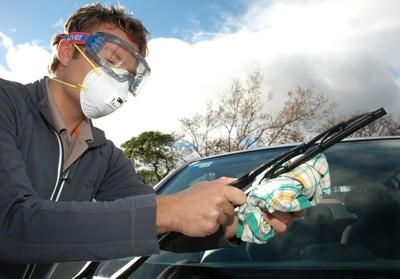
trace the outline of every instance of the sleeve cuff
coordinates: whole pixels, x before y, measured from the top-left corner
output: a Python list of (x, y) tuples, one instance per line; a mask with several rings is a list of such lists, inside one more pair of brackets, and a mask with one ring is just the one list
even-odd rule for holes
[(132, 217), (132, 248), (135, 255), (139, 255), (143, 256), (152, 254), (159, 253), (159, 246), (157, 238), (156, 227), (156, 198), (155, 194), (136, 196), (135, 199)]

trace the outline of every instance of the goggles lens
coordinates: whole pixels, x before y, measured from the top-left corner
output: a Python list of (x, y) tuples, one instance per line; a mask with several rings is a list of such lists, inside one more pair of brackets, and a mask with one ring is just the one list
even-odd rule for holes
[[(85, 45), (84, 49), (88, 56), (92, 59), (110, 75), (114, 78), (121, 82), (129, 81), (129, 91), (134, 95), (136, 95), (142, 86), (143, 82), (150, 74), (150, 68), (143, 56), (126, 42), (118, 37), (107, 33), (98, 32), (93, 34), (80, 32), (74, 32), (65, 35), (64, 40), (74, 43)], [(118, 72), (113, 69), (122, 69), (126, 71), (125, 73)]]

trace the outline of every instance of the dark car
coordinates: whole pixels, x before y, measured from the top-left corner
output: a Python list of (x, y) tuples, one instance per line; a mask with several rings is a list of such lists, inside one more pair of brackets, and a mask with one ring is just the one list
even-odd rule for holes
[[(274, 237), (265, 244), (241, 243), (234, 248), (226, 248), (190, 253), (174, 253), (165, 251), (147, 258), (127, 258), (102, 262), (94, 266), (95, 278), (219, 278), (400, 278), (400, 137), (344, 140), (324, 152), (328, 160), (331, 176), (331, 194), (325, 197), (319, 205), (309, 208), (304, 217), (296, 219), (290, 223), (286, 232)], [(187, 164), (173, 172), (156, 186), (158, 194), (170, 194), (184, 189), (195, 183), (206, 180), (212, 180), (222, 176), (239, 177), (261, 164), (293, 147), (291, 144), (283, 146), (236, 152), (198, 160)]]

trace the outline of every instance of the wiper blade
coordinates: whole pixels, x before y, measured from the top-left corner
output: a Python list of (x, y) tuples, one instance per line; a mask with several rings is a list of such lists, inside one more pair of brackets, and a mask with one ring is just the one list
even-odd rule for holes
[[(361, 114), (346, 121), (340, 123), (328, 129), (315, 137), (307, 143), (303, 143), (261, 165), (255, 169), (244, 175), (229, 185), (242, 189), (244, 189), (249, 184), (260, 174), (266, 170), (269, 169), (265, 175), (265, 178), (273, 178), (290, 171), (314, 157), (353, 133), (385, 115), (386, 115), (386, 111), (382, 107), (376, 110), (368, 113)], [(300, 156), (289, 163), (287, 162), (297, 156)]]

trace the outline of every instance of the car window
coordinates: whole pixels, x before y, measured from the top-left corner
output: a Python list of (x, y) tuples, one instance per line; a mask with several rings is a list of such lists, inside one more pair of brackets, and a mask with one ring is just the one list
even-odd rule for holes
[[(265, 244), (241, 243), (234, 248), (226, 248), (182, 254), (163, 251), (158, 255), (153, 255), (133, 273), (128, 278), (259, 278), (261, 273), (279, 271), (282, 276), (282, 271), (299, 270), (318, 271), (322, 267), (326, 270), (365, 270), (367, 275), (372, 270), (400, 270), (400, 165), (398, 161), (400, 157), (400, 140), (371, 140), (346, 142), (335, 145), (325, 152), (329, 165), (332, 182), (331, 194), (324, 197), (321, 203), (308, 209), (304, 217), (296, 219), (290, 223), (286, 232), (274, 237)], [(170, 193), (181, 190), (181, 184), (190, 185), (200, 180), (224, 176), (239, 176), (283, 151), (281, 150), (268, 150), (234, 154), (195, 162), (184, 168), (162, 188), (162, 193)]]

